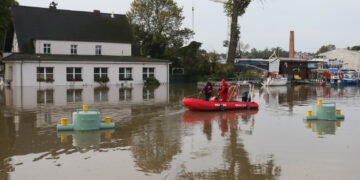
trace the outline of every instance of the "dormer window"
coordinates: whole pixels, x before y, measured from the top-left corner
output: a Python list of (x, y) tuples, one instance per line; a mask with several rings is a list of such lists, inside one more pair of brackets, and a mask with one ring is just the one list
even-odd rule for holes
[(77, 53), (77, 45), (72, 44), (71, 47), (71, 53), (72, 55), (76, 55)]
[(101, 55), (102, 53), (102, 46), (100, 45), (96, 45), (95, 48), (95, 55)]
[(46, 54), (51, 54), (51, 44), (49, 43), (44, 43), (43, 46), (43, 53)]

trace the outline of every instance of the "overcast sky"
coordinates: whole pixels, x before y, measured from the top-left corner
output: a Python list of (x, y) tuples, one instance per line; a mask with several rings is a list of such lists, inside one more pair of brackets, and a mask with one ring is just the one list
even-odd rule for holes
[[(262, 0), (254, 0), (247, 10), (246, 14), (240, 18), (239, 22), (241, 27), (241, 41), (250, 45), (251, 48), (264, 49), (278, 46), (287, 50), (289, 42), (289, 30), (295, 30), (295, 45), (296, 51), (315, 52), (321, 45), (328, 44), (334, 44), (339, 48), (343, 48), (355, 45), (360, 45), (360, 0)], [(224, 14), (223, 5), (209, 0), (175, 0), (184, 10), (185, 21), (183, 25), (188, 28), (192, 28), (192, 5), (195, 9), (194, 23), (195, 22), (195, 40), (203, 43), (203, 48), (209, 51), (226, 52), (226, 48), (222, 47), (223, 40), (227, 39), (227, 18)], [(130, 4), (132, 0), (56, 0), (59, 9), (65, 9), (87, 11), (91, 11), (97, 9), (103, 12), (110, 13), (125, 14), (130, 8)], [(47, 7), (52, 0), (17, 0), (21, 5), (43, 7)]]

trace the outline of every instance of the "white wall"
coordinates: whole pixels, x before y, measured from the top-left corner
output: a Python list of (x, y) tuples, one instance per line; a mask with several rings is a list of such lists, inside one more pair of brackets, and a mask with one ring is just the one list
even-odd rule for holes
[[(66, 85), (79, 85), (83, 86), (90, 85), (98, 85), (98, 83), (94, 81), (94, 67), (107, 67), (108, 69), (109, 85), (119, 85), (127, 83), (130, 84), (143, 84), (142, 71), (143, 67), (155, 67), (155, 78), (159, 80), (161, 84), (162, 83), (169, 83), (169, 63), (137, 63), (131, 62), (125, 63), (103, 62), (97, 62), (93, 63), (85, 62), (51, 62), (23, 61), (23, 64), (20, 60), (15, 62), (5, 62), (6, 70), (5, 79), (12, 79), (11, 86), (43, 86)], [(37, 82), (37, 76), (36, 71), (37, 67), (54, 67), (54, 82), (50, 83), (42, 82)], [(68, 82), (66, 78), (66, 67), (82, 67), (82, 77), (83, 81), (75, 82)], [(119, 81), (119, 67), (131, 67), (133, 80), (131, 81)], [(10, 67), (12, 67), (14, 73), (10, 74)]]
[(43, 44), (46, 43), (50, 43), (51, 45), (51, 54), (63, 54), (67, 55), (71, 54), (71, 45), (77, 45), (77, 54), (80, 55), (95, 55), (95, 46), (97, 45), (101, 45), (102, 47), (102, 54), (100, 55), (119, 56), (131, 56), (131, 44), (129, 43), (114, 43), (98, 42), (94, 42), (72, 41), (68, 41), (48, 40), (35, 40), (35, 52), (38, 54), (43, 54)]
[(332, 59), (336, 59), (341, 60), (344, 62), (343, 68), (346, 69), (352, 69), (358, 71), (360, 71), (360, 53), (355, 51), (351, 51), (346, 49), (338, 49), (324, 53), (320, 54), (327, 57), (326, 58)]

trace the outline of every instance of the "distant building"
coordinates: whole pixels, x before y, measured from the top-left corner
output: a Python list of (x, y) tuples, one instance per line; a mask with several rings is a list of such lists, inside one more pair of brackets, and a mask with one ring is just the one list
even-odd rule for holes
[(37, 86), (60, 85), (92, 85), (97, 84), (96, 80), (109, 78), (108, 84), (142, 84), (144, 79), (148, 77), (154, 77), (162, 83), (168, 83), (169, 79), (169, 67), (170, 61), (164, 60), (132, 56), (132, 45), (134, 41), (131, 29), (127, 19), (125, 15), (101, 13), (97, 10), (93, 12), (87, 12), (64, 10), (60, 10), (53, 6), (46, 8), (19, 6), (12, 7), (13, 23), (7, 34), (5, 45), (5, 50), (11, 54), (4, 53), (5, 73), (5, 80), (15, 86)]
[[(294, 75), (297, 75), (303, 79), (304, 79), (308, 78), (308, 74), (309, 70), (313, 67), (309, 67), (309, 62), (307, 59), (295, 58), (280, 58), (280, 60), (279, 73), (285, 75), (290, 79), (294, 79)], [(258, 70), (269, 71), (269, 59), (236, 59), (235, 65), (239, 67), (243, 71), (251, 69)]]
[(350, 69), (358, 71), (360, 71), (360, 52), (358, 51), (354, 51), (346, 49), (336, 49), (331, 51), (329, 51), (321, 54), (319, 55), (324, 56), (329, 59), (336, 59), (342, 62), (342, 67), (345, 69)]
[(302, 78), (300, 79), (307, 79), (308, 77), (309, 69), (308, 65), (309, 61), (307, 59), (293, 58), (280, 58), (280, 74), (283, 74), (287, 76), (289, 80), (294, 79), (295, 74), (296, 75), (300, 77)]

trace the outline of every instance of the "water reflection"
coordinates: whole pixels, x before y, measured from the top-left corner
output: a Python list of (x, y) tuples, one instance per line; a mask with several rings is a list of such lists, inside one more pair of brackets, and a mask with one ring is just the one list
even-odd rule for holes
[(288, 86), (270, 87), (260, 88), (259, 93), (261, 98), (266, 104), (270, 108), (274, 108), (287, 107), (290, 112), (292, 112), (294, 106), (303, 105), (307, 105), (309, 100), (315, 100), (320, 97), (325, 98), (332, 98), (353, 97), (359, 95), (359, 88), (353, 86), (347, 87), (331, 87), (313, 86), (309, 86), (298, 85), (294, 86)]
[[(136, 105), (143, 105), (145, 101), (142, 94), (144, 89), (143, 86), (133, 86), (133, 88), (113, 86), (107, 88), (81, 87), (69, 87), (61, 86), (54, 88), (22, 87), (4, 88), (0, 89), (0, 145), (1, 149), (0, 158), (0, 179), (9, 179), (9, 173), (13, 172), (16, 165), (23, 165), (23, 163), (15, 164), (11, 161), (13, 156), (21, 157), (30, 154), (39, 154), (34, 157), (33, 162), (44, 160), (58, 159), (63, 155), (68, 155), (78, 152), (87, 152), (91, 150), (101, 151), (102, 148), (124, 147), (132, 145), (135, 158), (134, 160), (144, 169), (150, 172), (160, 172), (168, 167), (168, 165), (174, 155), (179, 152), (180, 143), (176, 139), (182, 137), (178, 134), (170, 135), (179, 131), (168, 130), (165, 124), (157, 125), (153, 124), (147, 125), (147, 117), (152, 117), (147, 114), (156, 111), (155, 117), (160, 113), (165, 113), (166, 104), (168, 103), (168, 94), (169, 88), (165, 85), (163, 85), (149, 91), (153, 94), (153, 101), (156, 102), (157, 106), (146, 107), (142, 106), (123, 106), (121, 110), (107, 109), (102, 109), (103, 114), (113, 117), (115, 122), (123, 121), (116, 131), (72, 132), (64, 132), (57, 134), (54, 128), (58, 121), (62, 117), (67, 117), (71, 119), (71, 113), (74, 109), (79, 107), (80, 103), (84, 103), (95, 106), (97, 102), (105, 102), (115, 108), (125, 100), (128, 103)], [(154, 136), (138, 133), (143, 131), (152, 133), (153, 128), (160, 130)], [(132, 116), (142, 115), (137, 118), (125, 119), (127, 111)], [(167, 149), (158, 153), (153, 157), (153, 151)], [(140, 142), (144, 139), (144, 137), (152, 139), (146, 141), (148, 144)], [(168, 147), (169, 144), (179, 144), (176, 146), (172, 146)], [(74, 107), (68, 107), (69, 104), (74, 104)], [(132, 92), (138, 93), (133, 97)], [(167, 126), (176, 126), (176, 123)], [(148, 147), (143, 150), (143, 146)], [(107, 141), (112, 139), (114, 142)], [(156, 157), (165, 157), (159, 159)]]
[(37, 108), (40, 105), (47, 105), (47, 107), (56, 106), (66, 106), (69, 104), (80, 105), (81, 103), (90, 105), (100, 103), (108, 103), (113, 104), (120, 103), (141, 104), (149, 101), (159, 103), (167, 103), (169, 100), (168, 93), (169, 95), (169, 89), (167, 85), (163, 85), (156, 88), (146, 88), (141, 85), (134, 85), (130, 87), (116, 86), (102, 87), (82, 86), (78, 87), (64, 86), (59, 86), (55, 88), (25, 87), (19, 87), (5, 88), (1, 91), (2, 93), (1, 100), (5, 106), (29, 109)]
[(111, 139), (112, 135), (115, 131), (113, 130), (101, 130), (97, 131), (62, 131), (57, 133), (58, 137), (59, 137), (61, 142), (66, 144), (69, 140), (70, 135), (72, 138), (72, 145), (77, 148), (80, 152), (87, 152), (92, 149), (98, 149), (100, 148), (101, 138), (102, 134), (104, 134), (104, 138), (107, 139)]
[(42, 89), (37, 91), (37, 104), (53, 104), (54, 102), (54, 90), (52, 89), (46, 89), (44, 90)]
[(95, 88), (94, 89), (94, 101), (97, 102), (107, 102), (108, 100), (108, 96), (109, 88), (107, 87), (97, 87)]
[(140, 171), (155, 173), (159, 173), (165, 170), (170, 168), (170, 164), (173, 159), (173, 157), (181, 151), (181, 140), (182, 136), (180, 126), (181, 128), (181, 123), (178, 119), (177, 115), (173, 115), (161, 116), (159, 117), (158, 113), (153, 112), (160, 112), (164, 111), (165, 115), (167, 110), (160, 106), (158, 107), (154, 107), (138, 108), (134, 108), (133, 112), (136, 117), (132, 119), (131, 125), (127, 128), (131, 128), (133, 133), (130, 138), (131, 146), (131, 151), (134, 157), (136, 165), (139, 167)]
[(67, 103), (78, 103), (82, 102), (82, 95), (83, 89), (67, 89), (66, 95), (67, 99)]
[[(91, 175), (105, 175), (106, 171), (96, 171), (101, 166), (114, 173), (106, 177), (125, 177), (132, 179), (166, 179), (278, 179), (309, 178), (295, 173), (299, 168), (311, 164), (313, 172), (304, 169), (304, 174), (325, 174), (319, 159), (327, 158), (328, 160), (339, 161), (347, 166), (338, 166), (334, 164), (342, 174), (358, 174), (352, 169), (341, 169), (352, 167), (358, 169), (356, 162), (350, 163), (349, 159), (355, 159), (358, 154), (358, 142), (350, 140), (358, 135), (358, 131), (354, 130), (359, 124), (356, 120), (359, 107), (360, 91), (357, 87), (332, 88), (313, 86), (291, 86), (256, 90), (262, 95), (254, 97), (262, 105), (259, 111), (194, 112), (186, 111), (181, 104), (182, 97), (198, 94), (195, 84), (186, 85), (179, 84), (150, 89), (135, 85), (130, 87), (111, 86), (106, 89), (97, 89), (91, 86), (77, 87), (60, 86), (53, 88), (23, 87), (25, 88), (0, 88), (0, 179), (24, 179), (24, 175), (30, 174), (33, 179), (55, 179), (53, 172), (63, 172), (63, 179), (71, 179), (68, 174), (87, 172)], [(82, 106), (80, 104), (87, 104), (102, 111), (103, 115), (112, 117), (117, 126), (114, 132), (97, 132), (64, 134), (57, 134), (55, 127), (61, 117), (71, 118), (71, 111)], [(313, 104), (319, 96), (330, 101), (340, 100), (339, 107), (345, 111), (347, 122), (338, 132), (341, 122), (315, 121), (304, 123), (322, 136), (337, 134), (336, 138), (331, 138), (335, 144), (331, 150), (337, 154), (329, 154), (328, 139), (319, 139), (310, 151), (309, 144), (313, 142), (313, 138), (304, 138), (304, 129), (301, 119), (308, 108), (304, 105)], [(278, 107), (287, 109), (280, 113), (271, 110)], [(307, 159), (299, 165), (299, 159)], [(288, 109), (296, 112), (289, 114)], [(308, 129), (305, 133), (313, 134)], [(104, 162), (112, 162), (109, 166)], [(349, 106), (346, 110), (343, 106)]]
[(312, 132), (316, 133), (318, 136), (319, 137), (323, 137), (326, 135), (335, 135), (336, 129), (337, 128), (341, 127), (341, 123), (345, 120), (304, 120), (304, 122), (306, 125), (306, 127), (312, 130)]
[(133, 89), (132, 88), (128, 88), (127, 87), (123, 88), (119, 88), (119, 101), (123, 101), (128, 102), (132, 100), (132, 93)]
[[(203, 131), (209, 140), (211, 140), (212, 134), (212, 122), (217, 122), (222, 136), (224, 136), (229, 133), (228, 143), (224, 147), (223, 152), (223, 156), (225, 163), (222, 168), (217, 168), (213, 170), (208, 170), (200, 172), (193, 172), (183, 168), (179, 175), (179, 179), (278, 179), (281, 174), (281, 168), (275, 165), (274, 159), (272, 155), (262, 163), (251, 163), (248, 153), (245, 149), (245, 147), (240, 138), (239, 132), (245, 132), (245, 134), (252, 134), (255, 121), (254, 116), (259, 111), (237, 111), (215, 112), (196, 112), (188, 111), (183, 114), (183, 123), (194, 125), (201, 123), (203, 123)], [(245, 124), (250, 123), (250, 130), (246, 131), (246, 130), (241, 131), (241, 124), (239, 127), (239, 119)]]
[[(183, 122), (186, 124), (194, 124), (203, 123), (203, 131), (206, 135), (208, 140), (211, 140), (212, 132), (212, 125), (213, 121), (218, 122), (219, 127), (221, 131), (221, 136), (224, 136), (228, 132), (229, 128), (233, 128), (238, 126), (240, 120), (242, 123), (243, 127), (239, 127), (241, 132), (247, 134), (251, 134), (255, 124), (255, 120), (254, 115), (257, 114), (258, 110), (249, 110), (245, 111), (234, 111), (212, 112), (202, 112), (186, 111), (183, 115)], [(246, 126), (250, 126), (249, 130), (245, 130)]]

